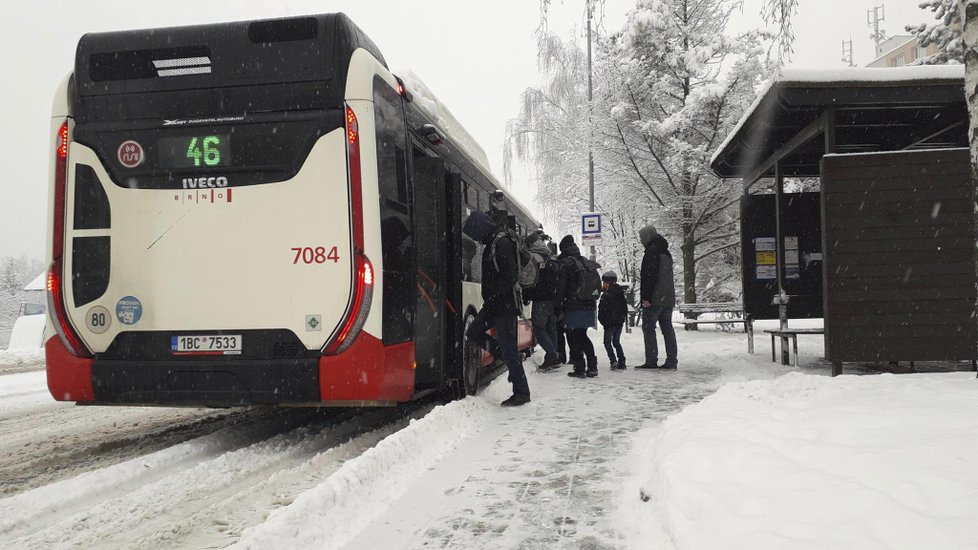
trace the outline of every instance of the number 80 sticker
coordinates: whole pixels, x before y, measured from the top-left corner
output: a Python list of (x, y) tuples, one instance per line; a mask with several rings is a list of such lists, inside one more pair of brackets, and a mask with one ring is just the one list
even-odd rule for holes
[(105, 307), (99, 306), (95, 306), (88, 310), (85, 316), (85, 322), (87, 327), (92, 333), (101, 334), (107, 331), (110, 327), (112, 321), (110, 312)]

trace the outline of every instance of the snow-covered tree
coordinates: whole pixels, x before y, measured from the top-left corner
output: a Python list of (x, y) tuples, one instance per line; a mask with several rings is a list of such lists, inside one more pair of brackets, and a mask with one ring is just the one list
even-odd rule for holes
[(939, 49), (937, 53), (916, 60), (913, 64), (956, 64), (963, 63), (965, 49), (962, 35), (963, 27), (960, 7), (960, 0), (925, 0), (919, 4), (919, 8), (932, 11), (937, 22), (929, 24), (924, 23), (914, 26), (907, 26), (906, 30), (918, 38), (920, 47), (926, 47), (935, 43)]
[[(593, 70), (595, 100), (588, 105), (586, 55), (576, 43), (541, 34), (539, 52), (544, 85), (524, 92), (520, 116), (509, 123), (505, 166), (509, 174), (514, 157), (532, 163), (538, 179), (538, 201), (553, 220), (569, 225), (587, 206), (587, 151), (595, 154), (595, 209), (607, 214), (607, 236), (598, 256), (615, 262), (627, 281), (636, 275), (642, 252), (635, 232), (652, 221), (674, 244), (686, 302), (696, 302), (698, 289), (717, 279), (715, 271), (731, 264), (723, 260), (723, 252), (739, 245), (735, 205), (740, 195), (739, 186), (719, 181), (709, 169), (709, 157), (753, 99), (755, 87), (769, 67), (764, 61), (765, 48), (757, 33), (730, 38), (725, 32), (729, 14), (740, 6), (735, 0), (639, 0), (620, 32), (596, 41)], [(700, 266), (709, 277), (696, 277)], [(727, 270), (736, 275), (739, 270), (735, 264)]]
[(627, 18), (625, 28), (618, 38), (621, 61), (615, 64), (619, 74), (619, 101), (610, 111), (615, 133), (609, 137), (617, 140), (623, 166), (630, 168), (634, 180), (647, 187), (647, 194), (658, 207), (653, 218), (679, 241), (685, 302), (697, 302), (697, 288), (708, 282), (697, 280), (698, 267), (716, 262), (716, 254), (740, 244), (736, 213), (732, 207), (740, 198), (740, 187), (718, 179), (709, 168), (710, 155), (733, 127), (754, 97), (755, 88), (770, 68), (765, 61), (765, 49), (759, 34), (751, 33), (735, 37), (725, 34), (729, 16), (740, 4), (726, 0), (641, 0)]
[(10, 295), (14, 295), (21, 290), (23, 275), (18, 268), (17, 263), (14, 258), (5, 258), (2, 274), (0, 274), (0, 289)]
[(767, 0), (762, 6), (761, 12), (762, 18), (766, 24), (775, 26), (778, 30), (776, 34), (776, 42), (778, 49), (778, 58), (779, 62), (787, 60), (793, 51), (794, 33), (792, 24), (793, 16), (797, 13), (799, 0)]

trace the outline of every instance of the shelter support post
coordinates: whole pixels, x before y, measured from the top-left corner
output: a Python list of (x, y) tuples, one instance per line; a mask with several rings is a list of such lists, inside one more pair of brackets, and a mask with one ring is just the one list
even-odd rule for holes
[[(780, 328), (783, 330), (788, 328), (788, 315), (787, 311), (788, 299), (783, 286), (784, 272), (784, 237), (782, 228), (784, 181), (784, 176), (780, 160), (776, 160), (774, 164), (775, 174), (775, 193), (776, 233), (776, 261), (777, 295), (774, 300), (778, 305), (779, 311)], [(790, 362), (789, 344), (787, 338), (781, 338), (781, 363), (787, 366)]]

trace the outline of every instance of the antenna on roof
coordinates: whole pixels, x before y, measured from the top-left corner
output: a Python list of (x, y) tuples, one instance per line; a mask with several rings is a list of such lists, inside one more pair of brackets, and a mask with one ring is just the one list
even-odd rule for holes
[(867, 10), (867, 22), (868, 26), (872, 27), (873, 31), (870, 37), (874, 42), (876, 46), (876, 57), (882, 54), (880, 46), (887, 38), (886, 31), (880, 29), (880, 23), (885, 20), (885, 4), (877, 5)]
[(855, 67), (853, 60), (853, 52), (852, 41), (851, 36), (848, 41), (843, 39), (842, 44), (842, 61), (847, 64), (848, 67)]

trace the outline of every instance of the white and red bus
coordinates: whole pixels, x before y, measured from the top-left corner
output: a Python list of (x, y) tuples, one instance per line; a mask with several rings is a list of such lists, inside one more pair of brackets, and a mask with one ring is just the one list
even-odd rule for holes
[[(55, 399), (82, 403), (229, 406), (259, 404), (318, 405), (390, 405), (442, 390), (473, 394), (493, 361), (464, 340), (464, 328), (480, 306), (481, 245), (465, 239), (459, 230), (469, 212), (497, 207), (509, 211), (511, 224), (522, 234), (539, 226), (489, 172), (485, 154), (420, 81), (393, 75), (373, 42), (342, 13), (285, 19), (89, 34), (78, 42), (74, 71), (56, 92), (52, 122), (49, 318), (45, 339), (48, 385)], [(521, 321), (520, 349), (533, 345), (528, 321)]]

